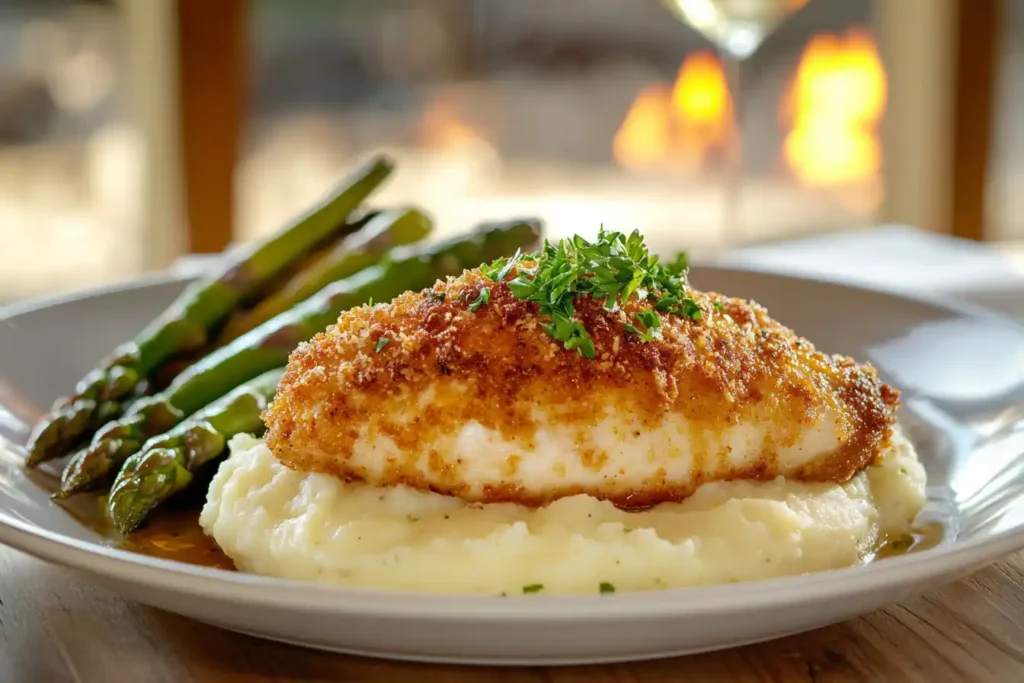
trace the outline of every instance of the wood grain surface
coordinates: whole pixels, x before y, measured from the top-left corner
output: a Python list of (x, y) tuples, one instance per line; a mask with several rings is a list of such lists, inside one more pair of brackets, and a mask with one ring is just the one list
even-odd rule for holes
[(1024, 680), (1024, 554), (1017, 555), (910, 603), (810, 633), (738, 649), (660, 661), (599, 666), (504, 669), (396, 663), (310, 651), (235, 634), (123, 600), (62, 570), (15, 551), (0, 547), (0, 680), (4, 683), (149, 683), (347, 681), (373, 683), (484, 683), (646, 683), (723, 681), (750, 682), (838, 682), (857, 681), (1007, 683)]

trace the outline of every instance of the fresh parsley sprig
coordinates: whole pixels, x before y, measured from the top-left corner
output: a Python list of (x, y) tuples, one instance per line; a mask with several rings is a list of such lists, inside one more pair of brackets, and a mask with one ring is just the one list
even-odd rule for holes
[(475, 312), (481, 307), (489, 303), (490, 297), (490, 292), (489, 288), (485, 287), (481, 289), (481, 290), (477, 298), (473, 302), (468, 305), (468, 310), (471, 312)]
[[(603, 301), (605, 310), (616, 311), (633, 297), (653, 302), (655, 311), (700, 320), (703, 314), (698, 304), (686, 295), (688, 262), (684, 253), (670, 263), (660, 263), (657, 254), (650, 254), (639, 231), (628, 234), (605, 230), (601, 227), (597, 241), (592, 243), (579, 235), (553, 243), (546, 239), (540, 251), (529, 254), (516, 253), (513, 257), (499, 259), (481, 268), (485, 277), (503, 283), (516, 267), (516, 277), (506, 283), (515, 298), (538, 303), (540, 315), (550, 318), (550, 322), (542, 325), (546, 332), (568, 350), (575, 350), (584, 358), (594, 358), (594, 343), (584, 325), (576, 319), (575, 298), (585, 295)], [(624, 328), (646, 343), (661, 336), (661, 321), (654, 311), (642, 311), (635, 316), (637, 325), (626, 323)]]
[(661, 322), (657, 314), (652, 311), (645, 310), (637, 313), (636, 317), (645, 329), (641, 330), (628, 323), (624, 323), (624, 329), (628, 332), (639, 336), (642, 342), (648, 342), (661, 337)]

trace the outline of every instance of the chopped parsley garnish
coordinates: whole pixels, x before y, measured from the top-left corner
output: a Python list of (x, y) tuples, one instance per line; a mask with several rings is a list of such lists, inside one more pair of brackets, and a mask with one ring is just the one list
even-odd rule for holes
[[(703, 314), (698, 304), (686, 294), (688, 264), (685, 253), (679, 255), (670, 263), (660, 263), (657, 255), (650, 254), (639, 232), (635, 231), (628, 235), (600, 228), (596, 242), (592, 243), (579, 235), (553, 243), (546, 240), (540, 251), (523, 255), (518, 250), (512, 258), (495, 260), (481, 269), (485, 277), (502, 283), (517, 265), (517, 276), (506, 284), (517, 299), (538, 303), (540, 315), (549, 318), (550, 322), (541, 324), (546, 332), (567, 350), (575, 350), (586, 359), (596, 356), (595, 346), (586, 327), (576, 317), (575, 298), (586, 295), (603, 302), (605, 310), (616, 311), (633, 297), (652, 302), (655, 311), (700, 320)], [(661, 320), (654, 311), (645, 310), (635, 316), (635, 322), (626, 322), (624, 328), (645, 343), (661, 336)]]
[(383, 336), (378, 339), (378, 340), (374, 348), (375, 353), (378, 353), (392, 341), (388, 338)]
[(544, 586), (543, 584), (531, 584), (523, 586), (522, 591), (524, 594), (528, 594), (537, 593), (543, 590)]
[(517, 249), (514, 255), (510, 258), (502, 258), (495, 261), (490, 266), (483, 274), (490, 279), (500, 282), (504, 281), (513, 268), (523, 257), (520, 249)]
[(641, 330), (634, 326), (627, 323), (623, 325), (627, 331), (640, 337), (641, 341), (648, 342), (654, 339), (661, 337), (661, 321), (657, 314), (652, 311), (645, 310), (637, 313), (636, 318), (645, 329)]
[(430, 298), (434, 301), (438, 303), (444, 303), (446, 298), (446, 292), (431, 292)]
[(477, 298), (473, 302), (469, 304), (468, 309), (470, 312), (474, 312), (491, 301), (490, 300), (490, 292), (489, 288), (485, 287), (481, 289), (481, 290)]
[(609, 594), (615, 592), (615, 587), (613, 584), (606, 582), (601, 582), (599, 585), (599, 590), (601, 594)]

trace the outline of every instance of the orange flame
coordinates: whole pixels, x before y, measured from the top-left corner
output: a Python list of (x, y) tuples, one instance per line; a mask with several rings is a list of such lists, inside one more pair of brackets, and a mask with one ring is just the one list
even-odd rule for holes
[(421, 142), (425, 147), (444, 150), (453, 150), (477, 147), (488, 144), (486, 136), (464, 120), (455, 105), (443, 99), (436, 99), (429, 104), (420, 121), (419, 135)]
[(620, 165), (634, 170), (655, 167), (662, 163), (673, 143), (673, 130), (671, 116), (671, 90), (664, 84), (655, 84), (644, 88), (634, 101), (613, 140), (613, 156)]
[(673, 86), (658, 83), (645, 87), (634, 100), (613, 139), (612, 148), (613, 157), (620, 166), (636, 171), (673, 169), (696, 170), (705, 164), (710, 153), (725, 146), (730, 134), (732, 122), (732, 104), (723, 69), (718, 59), (711, 53), (702, 52), (691, 55), (682, 63)]
[(782, 117), (791, 127), (784, 143), (784, 153), (787, 164), (801, 181), (809, 186), (828, 187), (868, 180), (876, 177), (881, 165), (881, 149), (876, 130), (886, 106), (886, 76), (874, 43), (869, 35), (861, 31), (851, 31), (843, 38), (833, 35), (820, 35), (812, 39), (805, 49), (788, 97), (784, 99)]

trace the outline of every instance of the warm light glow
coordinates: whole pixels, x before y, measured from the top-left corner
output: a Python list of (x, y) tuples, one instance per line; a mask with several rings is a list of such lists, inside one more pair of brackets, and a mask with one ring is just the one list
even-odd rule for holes
[(428, 148), (446, 150), (456, 150), (489, 146), (486, 136), (463, 119), (455, 105), (443, 99), (437, 99), (429, 104), (420, 121), (419, 135), (421, 144)]
[(671, 91), (665, 84), (656, 84), (644, 88), (634, 101), (613, 140), (613, 156), (618, 163), (626, 168), (637, 170), (654, 167), (661, 165), (672, 146), (673, 128), (670, 114), (672, 104)]
[(633, 102), (614, 138), (612, 147), (613, 157), (620, 166), (635, 171), (659, 170), (698, 171), (704, 166), (710, 153), (723, 148), (728, 140), (732, 122), (731, 100), (721, 63), (713, 54), (702, 52), (689, 56), (681, 66), (673, 87), (660, 83), (645, 87)]
[(782, 118), (790, 127), (784, 143), (784, 154), (787, 164), (803, 183), (816, 187), (828, 187), (873, 180), (881, 168), (881, 151), (877, 128), (886, 106), (886, 77), (873, 40), (865, 32), (853, 31), (844, 36), (820, 35), (812, 39), (804, 51), (788, 97), (784, 99)]
[(723, 141), (731, 114), (730, 96), (722, 67), (718, 59), (710, 53), (697, 53), (686, 60), (680, 69), (673, 91), (673, 102), (678, 120), (683, 127), (706, 132), (705, 141), (710, 143)]

